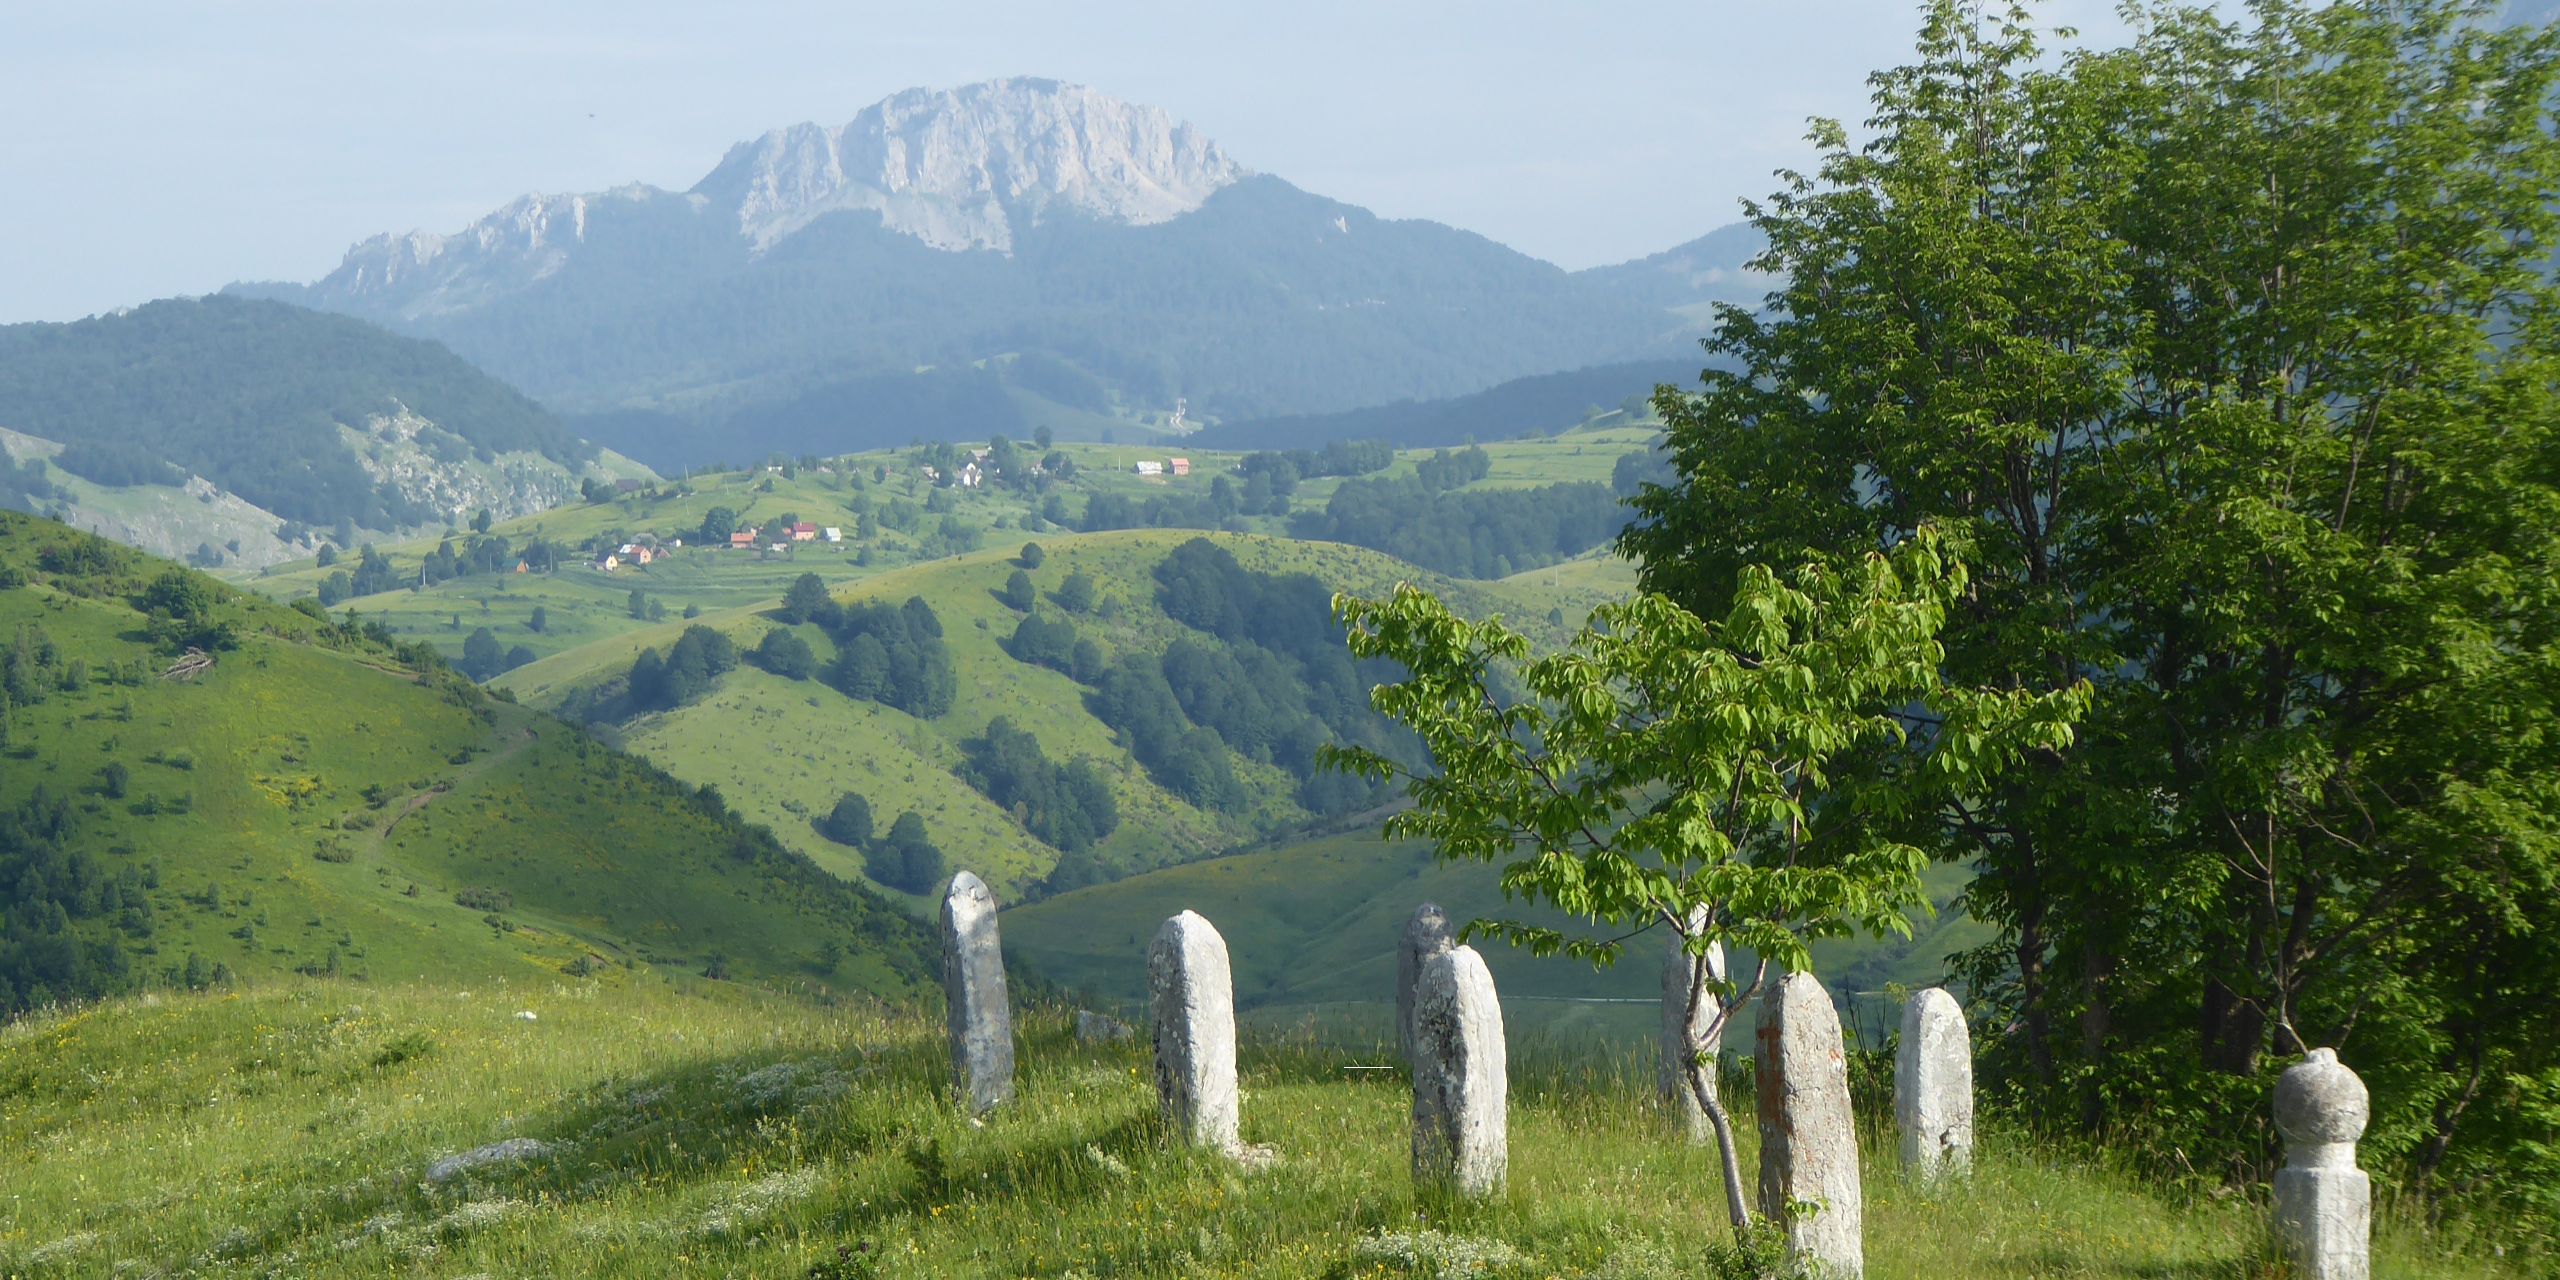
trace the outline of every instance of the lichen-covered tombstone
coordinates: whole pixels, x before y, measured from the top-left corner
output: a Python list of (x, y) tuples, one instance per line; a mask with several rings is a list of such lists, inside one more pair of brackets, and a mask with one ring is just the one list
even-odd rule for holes
[(2333, 1048), (2317, 1048), (2281, 1076), (2275, 1092), (2275, 1122), (2286, 1143), (2287, 1164), (2276, 1173), (2274, 1188), (2276, 1225), (2304, 1280), (2367, 1280), (2370, 1274), (2370, 1182), (2356, 1164), (2356, 1145), (2369, 1119), (2369, 1094), (2357, 1074), (2340, 1062)]
[(1974, 1112), (1969, 1030), (1961, 1006), (1942, 988), (1930, 988), (1913, 994), (1904, 1005), (1895, 1067), (1895, 1105), (1902, 1167), (1908, 1175), (1922, 1182), (1963, 1175), (1970, 1170)]
[[(1789, 974), (1764, 995), (1756, 1031), (1757, 1116), (1761, 1142), (1759, 1190), (1760, 1210), (1785, 1232), (1790, 1256), (1814, 1273), (1839, 1280), (1863, 1277), (1862, 1194), (1856, 1133), (1847, 1083), (1844, 1043), (1837, 1012), (1823, 986), (1809, 973)], [(1793, 1206), (1818, 1201), (1820, 1209), (1799, 1215)]]
[(1507, 1055), (1501, 1011), (1489, 971), (1473, 948), (1459, 945), (1432, 958), (1423, 968), (1415, 993), (1412, 1125), (1412, 1166), (1416, 1184), (1474, 1199), (1498, 1192), (1507, 1176)]
[(949, 1048), (954, 1090), (976, 1115), (987, 1113), (1011, 1099), (1014, 1083), (1010, 1012), (998, 930), (996, 904), (986, 884), (965, 869), (954, 876), (944, 898), (940, 915)]
[(1150, 1019), (1161, 1114), (1176, 1141), (1232, 1153), (1239, 1149), (1240, 1106), (1236, 1074), (1236, 1034), (1228, 950), (1221, 936), (1205, 918), (1188, 909), (1164, 921), (1148, 952)]

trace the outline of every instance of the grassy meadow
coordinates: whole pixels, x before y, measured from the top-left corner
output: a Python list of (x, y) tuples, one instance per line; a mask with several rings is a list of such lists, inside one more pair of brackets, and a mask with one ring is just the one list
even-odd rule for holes
[[(1408, 1096), (1400, 1071), (1350, 1072), (1382, 1055), (1251, 1036), (1241, 1052), (1245, 1139), (1274, 1148), (1277, 1164), (1256, 1173), (1164, 1145), (1143, 1047), (1077, 1044), (1062, 1014), (1032, 1011), (1017, 1023), (1020, 1097), (981, 1125), (946, 1103), (941, 1028), (922, 1015), (870, 1004), (825, 1008), (775, 997), (687, 991), (650, 977), (609, 973), (597, 979), (386, 985), (306, 980), (243, 993), (151, 997), (23, 1020), (0, 1031), (0, 1275), (38, 1277), (147, 1275), (789, 1277), (1589, 1277), (1596, 1280), (1713, 1276), (1725, 1232), (1712, 1154), (1672, 1137), (1649, 1099), (1650, 1065), (1633, 1059), (1513, 1052), (1509, 1187), (1488, 1203), (1464, 1206), (1417, 1198), (1407, 1173)], [(1878, 1132), (1866, 1143), (1868, 1269), (1878, 1277), (2269, 1277), (2258, 1198), (2170, 1195), (2095, 1159), (2040, 1153), (1992, 1127), (1970, 1186), (1933, 1194), (1901, 1185)], [(2432, 1280), (2501, 1275), (2496, 1259), (2464, 1257), (2460, 1242), (2423, 1234), (2385, 1208), (2376, 1275)], [(518, 1157), (437, 1173), (436, 1162), (505, 1142)]]

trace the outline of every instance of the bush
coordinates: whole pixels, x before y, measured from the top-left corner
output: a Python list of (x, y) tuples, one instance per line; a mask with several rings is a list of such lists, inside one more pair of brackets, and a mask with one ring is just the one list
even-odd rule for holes
[(873, 817), (867, 800), (860, 795), (849, 792), (840, 797), (829, 813), (817, 826), (821, 834), (838, 843), (857, 848), (869, 845), (873, 835)]

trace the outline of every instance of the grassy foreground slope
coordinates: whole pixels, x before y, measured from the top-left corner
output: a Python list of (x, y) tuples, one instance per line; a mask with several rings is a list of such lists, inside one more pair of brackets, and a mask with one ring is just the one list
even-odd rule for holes
[[(1238, 761), (1256, 803), (1242, 814), (1204, 812), (1157, 785), (1088, 708), (1086, 691), (1063, 673), (1017, 661), (1001, 646), (1023, 617), (997, 596), (1016, 566), (1018, 544), (876, 574), (835, 593), (846, 601), (924, 599), (938, 614), (958, 673), (958, 694), (950, 714), (930, 720), (843, 695), (820, 680), (792, 681), (743, 665), (698, 702), (636, 720), (623, 729), (626, 744), (689, 783), (713, 785), (749, 819), (770, 825), (785, 843), (847, 877), (862, 874), (858, 856), (818, 835), (811, 823), (848, 790), (865, 796), (882, 826), (904, 810), (918, 813), (954, 867), (968, 867), (1012, 897), (1053, 868), (1059, 854), (1027, 833), (1014, 817), (955, 777), (963, 743), (1000, 715), (1035, 733), (1052, 760), (1091, 759), (1102, 768), (1118, 805), (1121, 826), (1098, 849), (1108, 866), (1132, 870), (1196, 859), (1303, 820), (1278, 768)], [(1275, 574), (1308, 573), (1339, 589), (1375, 593), (1402, 579), (1424, 583), (1471, 616), (1503, 611), (1535, 630), (1554, 607), (1578, 619), (1602, 594), (1503, 582), (1461, 582), (1435, 576), (1378, 553), (1339, 545), (1179, 529), (1036, 537), (1046, 555), (1032, 577), (1044, 616), (1068, 618), (1111, 657), (1134, 650), (1155, 652), (1192, 631), (1165, 615), (1156, 600), (1155, 568), (1173, 548), (1205, 535), (1231, 551), (1246, 568)], [(496, 682), (534, 705), (555, 706), (572, 691), (622, 674), (644, 648), (667, 648), (689, 623), (679, 619), (591, 643), (513, 671)], [(750, 649), (779, 621), (760, 606), (707, 614), (692, 622), (717, 627)], [(1065, 614), (1050, 596), (1077, 571), (1094, 581), (1099, 602), (1080, 616)], [(815, 627), (801, 628), (823, 663), (833, 648)]]
[[(53, 653), (53, 664), (31, 668), (7, 717), (0, 806), (15, 811), (39, 791), (67, 802), (63, 852), (79, 868), (55, 879), (70, 910), (62, 928), (85, 948), (113, 943), (129, 960), (128, 986), (178, 986), (219, 968), (248, 981), (312, 969), (380, 979), (525, 977), (618, 962), (781, 982), (848, 985), (894, 994), (914, 989), (931, 967), (921, 930), (882, 900), (824, 875), (644, 763), (353, 630), (262, 600), (212, 589), (208, 620), (228, 625), (239, 641), (194, 680), (164, 679), (170, 646), (155, 640), (136, 599), (174, 567), (41, 520), (0, 512), (1, 636), (23, 654)], [(115, 886), (118, 905), (98, 909), (102, 883)], [(40, 925), (13, 923), (13, 944)]]
[[(1130, 1016), (1143, 1012), (1146, 996), (1145, 951), (1160, 922), (1186, 908), (1207, 916), (1227, 939), (1238, 1006), (1247, 1021), (1274, 1028), (1318, 1028), (1334, 1044), (1383, 1044), (1392, 1025), (1395, 948), (1408, 914), (1423, 901), (1437, 902), (1455, 922), (1522, 915), (1520, 904), (1505, 901), (1490, 867), (1439, 862), (1425, 843), (1393, 842), (1361, 831), (1169, 868), (1012, 908), (1002, 916), (1006, 943), (1053, 981), (1113, 1003)], [(1662, 941), (1648, 933), (1629, 942), (1623, 960), (1606, 971), (1569, 958), (1538, 958), (1498, 942), (1479, 943), (1516, 1033), (1567, 1041), (1633, 1042), (1654, 1033)], [(1927, 885), (1940, 913), (1916, 918), (1909, 941), (1817, 943), (1816, 970), (1848, 1005), (1856, 1033), (1880, 1045), (1898, 1006), (1886, 989), (1938, 984), (1948, 955), (1984, 941), (1989, 931), (1951, 908), (1964, 879), (1959, 868), (1933, 870)], [(1737, 1027), (1729, 1042), (1736, 1052), (1748, 1052), (1748, 1031)], [(1529, 918), (1565, 925), (1563, 917), (1530, 910)]]
[[(1347, 1060), (1300, 1044), (1247, 1039), (1241, 1058), (1245, 1138), (1277, 1149), (1278, 1165), (1258, 1174), (1163, 1147), (1143, 1047), (1077, 1045), (1061, 1017), (1033, 1014), (1018, 1023), (1018, 1101), (979, 1126), (942, 1100), (942, 1030), (921, 1017), (686, 993), (644, 976), (597, 983), (379, 986), (313, 981), (231, 997), (182, 994), (30, 1019), (0, 1030), (0, 1274), (35, 1277), (126, 1275), (775, 1277), (1584, 1277), (1611, 1280), (1712, 1276), (1710, 1253), (1724, 1236), (1711, 1154), (1672, 1140), (1649, 1103), (1649, 1064), (1570, 1066), (1513, 1055), (1508, 1189), (1482, 1206), (1418, 1203), (1407, 1175), (1408, 1093), (1398, 1072), (1345, 1072)], [(2084, 1161), (2037, 1152), (1997, 1127), (1987, 1130), (1970, 1187), (1923, 1195), (1889, 1174), (1889, 1147), (1869, 1132), (1866, 1223), (1869, 1274), (1881, 1277), (2264, 1277), (2263, 1204), (2246, 1197), (2172, 1197)], [(2376, 1275), (2438, 1280), (2513, 1273), (2382, 1214)], [(526, 1157), (434, 1178), (433, 1162), (510, 1139), (539, 1142)], [(839, 1248), (877, 1265), (840, 1266)]]

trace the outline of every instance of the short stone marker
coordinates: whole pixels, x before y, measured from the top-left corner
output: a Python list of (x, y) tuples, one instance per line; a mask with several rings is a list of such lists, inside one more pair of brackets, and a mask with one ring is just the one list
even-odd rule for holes
[(1074, 1032), (1079, 1043), (1096, 1044), (1126, 1041), (1132, 1038), (1133, 1030), (1129, 1025), (1115, 1018), (1089, 1010), (1077, 1010)]
[(1240, 1110), (1236, 1076), (1236, 1034), (1228, 950), (1221, 936), (1206, 919), (1187, 909), (1164, 922), (1148, 950), (1150, 1017), (1161, 1114), (1178, 1141), (1231, 1153), (1238, 1149)]
[(2274, 1093), (2275, 1122), (2286, 1143), (2287, 1164), (2275, 1174), (2274, 1191), (2276, 1225), (2304, 1280), (2366, 1280), (2370, 1273), (2370, 1182), (2355, 1162), (2357, 1143), (2369, 1119), (2369, 1095), (2358, 1075), (2339, 1061), (2333, 1048), (2316, 1048), (2281, 1076)]
[[(1694, 1008), (1691, 1003), (1692, 981), (1698, 959), (1685, 950), (1685, 939), (1675, 936), (1666, 948), (1660, 982), (1661, 1026), (1657, 1092), (1668, 1111), (1680, 1119), (1690, 1142), (1700, 1143), (1712, 1137), (1705, 1111), (1689, 1085), (1688, 1066), (1700, 1052), (1710, 1059), (1705, 1085), (1711, 1091), (1717, 1086), (1712, 1062), (1720, 1047), (1716, 1043), (1721, 999), (1711, 990), (1700, 993)], [(1708, 978), (1719, 982), (1725, 978), (1725, 958), (1720, 944), (1710, 944), (1704, 959)]]
[(1895, 1068), (1895, 1104), (1901, 1162), (1906, 1174), (1925, 1182), (1948, 1176), (1961, 1177), (1969, 1170), (1973, 1136), (1972, 1064), (1968, 1026), (1959, 1003), (1943, 988), (1931, 988), (1914, 993), (1904, 1004)]
[(1449, 950), (1453, 943), (1453, 936), (1445, 913), (1437, 904), (1426, 902), (1415, 909), (1407, 921), (1399, 942), (1396, 1003), (1399, 1044), (1407, 1064), (1414, 1063), (1414, 993), (1424, 966), (1434, 957)]
[(942, 906), (943, 979), (954, 1089), (975, 1113), (986, 1113), (1010, 1099), (1013, 1091), (1013, 1055), (1009, 1008), (994, 898), (985, 883), (965, 869), (953, 876)]
[[(1862, 1202), (1857, 1141), (1847, 1084), (1842, 1033), (1837, 1013), (1826, 990), (1810, 973), (1789, 974), (1764, 995), (1756, 1030), (1757, 1117), (1761, 1144), (1758, 1196), (1762, 1213), (1785, 1230), (1790, 1256), (1820, 1276), (1863, 1277)], [(1795, 1202), (1821, 1202), (1820, 1210), (1799, 1216), (1789, 1212)]]
[(1507, 1055), (1501, 1010), (1489, 970), (1472, 947), (1458, 946), (1432, 957), (1423, 967), (1414, 993), (1413, 1036), (1412, 1166), (1416, 1183), (1478, 1199), (1500, 1190), (1507, 1173)]

